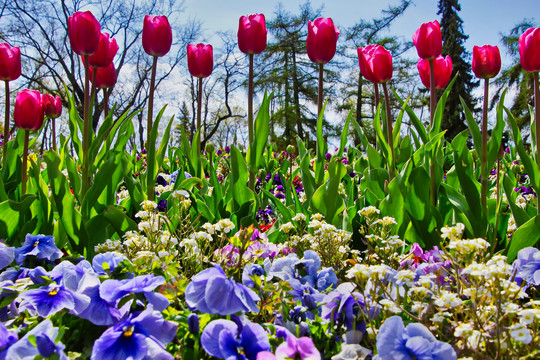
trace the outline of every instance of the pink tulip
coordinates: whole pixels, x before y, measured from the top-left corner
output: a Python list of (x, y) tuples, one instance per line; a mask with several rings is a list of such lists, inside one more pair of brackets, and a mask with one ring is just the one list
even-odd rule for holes
[(498, 74), (501, 68), (501, 59), (500, 52), (497, 46), (485, 45), (481, 47), (475, 46), (473, 48), (472, 69), (475, 75), (479, 78), (486, 79), (494, 77)]
[(259, 54), (266, 48), (267, 42), (267, 31), (265, 21), (265, 16), (262, 14), (253, 14), (246, 16), (241, 16), (239, 20), (238, 39), (238, 45), (241, 51), (246, 54)]
[(144, 19), (142, 39), (143, 48), (148, 55), (161, 57), (167, 54), (170, 50), (172, 43), (172, 30), (170, 25), (166, 16), (152, 16), (146, 15)]
[(389, 81), (392, 77), (393, 73), (392, 56), (389, 51), (380, 45), (372, 45), (374, 44), (366, 46), (365, 48), (358, 48), (359, 65), (362, 76), (373, 83), (383, 83)]
[(62, 111), (62, 103), (60, 98), (57, 94), (55, 98), (51, 94), (44, 94), (42, 97), (42, 104), (45, 116), (52, 119), (57, 118), (61, 115)]
[(101, 33), (101, 26), (90, 11), (86, 11), (84, 12), (75, 12), (68, 20), (68, 33), (72, 50), (79, 55), (93, 55), (98, 49)]
[(115, 39), (109, 38), (109, 34), (105, 33), (101, 33), (100, 38), (98, 49), (95, 53), (89, 56), (89, 64), (91, 67), (100, 68), (107, 67), (113, 60), (119, 48)]
[(90, 68), (90, 78), (93, 79), (93, 71), (97, 71), (95, 80), (95, 84), (96, 88), (109, 88), (114, 86), (116, 82), (116, 70), (114, 65), (115, 64), (111, 62), (107, 67), (94, 69)]
[(0, 80), (7, 81), (12, 81), (17, 79), (21, 74), (21, 58), (20, 49), (17, 47), (12, 47), (6, 43), (0, 43)]
[(519, 40), (519, 44), (520, 62), (524, 70), (531, 72), (536, 72), (540, 71), (540, 28), (529, 28), (525, 33), (520, 36)]
[[(434, 69), (435, 85), (436, 89), (443, 89), (446, 87), (450, 80), (452, 72), (452, 61), (449, 55), (445, 58), (441, 55), (434, 59)], [(430, 89), (430, 71), (429, 60), (420, 59), (417, 66), (422, 82), (426, 88)]]
[(331, 18), (320, 18), (308, 22), (308, 30), (307, 41), (306, 43), (308, 56), (311, 61), (315, 63), (322, 64), (328, 63), (333, 57), (335, 55), (338, 37), (340, 33), (336, 26), (334, 24)]
[(200, 78), (204, 78), (210, 76), (213, 70), (213, 50), (212, 45), (205, 45), (200, 43), (196, 45), (190, 44), (187, 45), (187, 52), (188, 68), (192, 76)]
[(30, 90), (26, 89), (19, 92), (16, 97), (14, 113), (14, 121), (16, 126), (21, 129), (35, 131), (41, 128), (44, 120), (44, 111), (42, 103), (42, 95), (36, 90)]
[(422, 24), (418, 30), (414, 33), (413, 38), (413, 42), (416, 47), (419, 57), (426, 60), (437, 58), (442, 52), (442, 37), (439, 23), (436, 19), (435, 21)]

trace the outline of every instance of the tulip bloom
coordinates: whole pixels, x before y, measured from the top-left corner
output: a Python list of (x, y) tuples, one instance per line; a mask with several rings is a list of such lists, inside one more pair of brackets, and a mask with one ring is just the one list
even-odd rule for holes
[(172, 30), (170, 25), (166, 16), (154, 16), (146, 15), (144, 19), (142, 39), (143, 48), (148, 55), (159, 57), (166, 55), (170, 50), (172, 43)]
[(42, 95), (36, 90), (31, 90), (25, 89), (17, 94), (15, 103), (14, 116), (15, 125), (21, 129), (35, 131), (41, 128), (44, 118), (44, 113), (42, 103)]
[[(435, 85), (436, 89), (443, 89), (446, 87), (450, 80), (452, 72), (452, 61), (449, 55), (445, 57), (439, 55), (434, 61), (434, 67)], [(430, 88), (430, 69), (428, 60), (420, 59), (417, 66), (420, 76), (422, 82), (426, 88)]]
[(21, 73), (21, 58), (20, 49), (17, 47), (12, 47), (6, 43), (0, 43), (0, 80), (7, 81), (11, 81), (15, 80), (20, 77)]
[(99, 44), (97, 51), (93, 54), (89, 56), (89, 64), (91, 67), (100, 68), (107, 67), (113, 60), (119, 48), (115, 39), (109, 38), (109, 34), (105, 33), (101, 33), (100, 37)]
[(434, 59), (441, 55), (442, 51), (442, 38), (439, 21), (435, 20), (435, 21), (422, 24), (418, 30), (414, 33), (413, 38), (413, 42), (417, 50), (419, 57), (425, 60)]
[(187, 52), (188, 68), (192, 76), (200, 78), (204, 78), (210, 76), (213, 70), (213, 49), (212, 45), (205, 45), (200, 43), (196, 45), (190, 44), (187, 45)]
[(259, 54), (266, 48), (267, 42), (267, 31), (265, 21), (265, 16), (262, 14), (253, 14), (246, 16), (241, 16), (239, 20), (238, 39), (238, 45), (241, 51), (246, 54)]
[(529, 28), (525, 33), (520, 36), (519, 40), (519, 44), (520, 62), (524, 70), (531, 72), (536, 72), (540, 71), (540, 28)]
[(322, 64), (328, 63), (335, 55), (337, 42), (340, 32), (334, 24), (331, 18), (320, 18), (308, 22), (308, 30), (307, 41), (306, 43), (308, 56), (311, 61), (315, 63)]
[(473, 48), (472, 69), (476, 76), (477, 77), (483, 79), (488, 79), (496, 76), (499, 72), (501, 68), (501, 59), (500, 52), (497, 46), (485, 45), (481, 47), (475, 46)]
[(61, 115), (62, 111), (62, 103), (60, 98), (57, 94), (54, 98), (52, 95), (48, 94), (44, 94), (42, 98), (42, 102), (45, 116), (52, 119), (57, 118)]
[(68, 33), (72, 50), (79, 55), (92, 55), (97, 51), (99, 46), (101, 33), (101, 26), (90, 11), (83, 12), (75, 12), (68, 20)]
[[(97, 88), (103, 89), (110, 88), (114, 86), (116, 82), (116, 70), (114, 64), (112, 62), (106, 67), (94, 69), (92, 67), (90, 70), (90, 79), (94, 80), (96, 81), (92, 84)], [(95, 79), (93, 78), (94, 70), (96, 73)]]
[(359, 47), (357, 50), (358, 52), (360, 70), (363, 76), (368, 80), (376, 84), (389, 81), (392, 77), (393, 70), (392, 59), (390, 52), (380, 45), (369, 45), (364, 48)]

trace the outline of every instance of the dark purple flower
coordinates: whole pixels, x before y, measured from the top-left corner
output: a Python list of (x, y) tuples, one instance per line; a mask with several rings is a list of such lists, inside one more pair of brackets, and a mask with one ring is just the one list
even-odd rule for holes
[(91, 360), (115, 360), (119, 359), (148, 360), (152, 359), (167, 360), (174, 360), (173, 356), (165, 350), (166, 345), (172, 341), (176, 334), (177, 325), (173, 322), (164, 320), (160, 312), (154, 311), (151, 307), (138, 314), (131, 315), (123, 321), (107, 329), (95, 343), (92, 352)]
[(259, 312), (256, 302), (260, 300), (255, 292), (242, 284), (237, 283), (233, 280), (229, 280), (223, 270), (219, 265), (215, 265), (215, 267), (204, 270), (193, 277), (191, 281), (186, 288), (185, 295), (186, 303), (191, 309), (195, 309), (201, 312), (210, 314), (231, 315), (241, 311), (257, 313)]
[(523, 280), (527, 282), (528, 285), (533, 285), (537, 286), (540, 285), (540, 252), (537, 248), (531, 247), (526, 247), (519, 251), (516, 259), (513, 264), (513, 266), (516, 272), (515, 279), (519, 285)]
[(163, 176), (159, 175), (158, 175), (156, 179), (155, 184), (158, 185), (167, 186), (168, 184), (166, 180), (165, 180)]
[(199, 319), (198, 315), (194, 313), (190, 313), (187, 320), (188, 322), (188, 328), (190, 333), (194, 334), (198, 334), (200, 330), (199, 325)]
[(330, 160), (332, 157), (333, 156), (329, 153), (327, 153), (325, 154), (325, 158), (327, 161), (331, 161)]
[(406, 359), (422, 359), (445, 360), (452, 360), (457, 359), (457, 355), (451, 345), (437, 340), (429, 330), (424, 325), (417, 323), (410, 324), (405, 328), (403, 321), (399, 316), (394, 316), (389, 318), (381, 325), (377, 338), (377, 348), (378, 354), (375, 359), (383, 360)]
[(111, 279), (103, 282), (100, 288), (100, 294), (101, 298), (110, 303), (114, 303), (120, 300), (125, 296), (132, 294), (143, 294), (147, 301), (158, 311), (162, 311), (169, 306), (169, 302), (166, 297), (162, 294), (154, 292), (156, 288), (165, 283), (165, 279), (161, 276), (155, 276), (152, 274), (138, 276), (132, 279), (122, 280), (117, 280)]
[(15, 260), (18, 265), (22, 265), (27, 256), (31, 255), (35, 256), (39, 259), (45, 259), (51, 261), (53, 261), (63, 256), (63, 253), (56, 247), (53, 236), (38, 235), (34, 236), (29, 234), (26, 235), (24, 244), (19, 248), (15, 248)]
[(167, 212), (168, 205), (167, 204), (167, 200), (165, 199), (163, 199), (159, 201), (157, 205), (157, 210), (160, 212)]
[(230, 152), (230, 147), (228, 146), (226, 146), (225, 149), (224, 149), (227, 154), (231, 153)]
[(322, 307), (322, 318), (330, 320), (336, 323), (344, 324), (348, 330), (357, 329), (365, 317), (372, 319), (378, 317), (380, 309), (378, 305), (367, 308), (363, 295), (357, 292), (353, 292), (355, 285), (351, 283), (342, 283), (336, 289), (325, 296), (322, 301), (324, 305)]
[(220, 148), (216, 153), (217, 156), (219, 156), (223, 154), (223, 152)]
[(203, 331), (200, 342), (205, 351), (211, 356), (221, 359), (241, 359), (256, 360), (258, 352), (267, 351), (271, 349), (267, 334), (261, 325), (253, 323), (242, 324), (227, 320), (219, 320), (211, 321)]
[(510, 153), (510, 148), (508, 147), (507, 146), (504, 150), (505, 153)]

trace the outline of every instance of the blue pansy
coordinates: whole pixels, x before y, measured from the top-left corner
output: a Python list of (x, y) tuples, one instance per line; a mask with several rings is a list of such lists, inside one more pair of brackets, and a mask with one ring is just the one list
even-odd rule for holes
[(215, 267), (204, 270), (193, 277), (191, 281), (186, 288), (185, 295), (186, 302), (191, 309), (195, 309), (204, 313), (212, 314), (229, 315), (234, 314), (240, 311), (258, 313), (259, 310), (256, 304), (260, 299), (254, 291), (245, 286), (227, 278), (223, 270), (220, 266), (216, 265)]
[(31, 255), (35, 256), (39, 259), (45, 259), (51, 261), (58, 259), (63, 256), (63, 253), (56, 247), (53, 236), (38, 235), (34, 236), (29, 234), (26, 235), (24, 244), (19, 248), (15, 248), (15, 260), (18, 265), (22, 265), (27, 256)]
[(8, 266), (12, 263), (15, 257), (15, 250), (13, 247), (9, 247), (2, 243), (0, 243), (0, 270), (3, 269)]
[(242, 324), (227, 320), (220, 319), (210, 322), (205, 328), (201, 336), (201, 345), (208, 354), (219, 359), (242, 359), (255, 360), (259, 352), (270, 350), (270, 345), (267, 334), (261, 325), (253, 323)]
[(254, 282), (252, 278), (253, 277), (259, 277), (265, 275), (265, 271), (263, 267), (261, 265), (257, 264), (252, 264), (254, 265), (246, 265), (244, 268), (242, 275), (242, 283), (245, 285), (249, 287), (254, 287)]
[[(36, 356), (45, 356), (42, 352), (48, 353), (51, 355), (56, 352), (59, 360), (67, 360), (68, 358), (63, 351), (64, 345), (60, 343), (56, 344), (54, 342), (58, 335), (58, 328), (54, 327), (50, 319), (46, 319), (40, 323), (22, 338), (10, 347), (8, 348), (5, 359), (10, 359), (32, 360), (36, 358)], [(37, 347), (29, 340), (30, 336), (35, 336)]]
[(378, 354), (374, 359), (385, 360), (401, 359), (406, 360), (411, 359), (449, 360), (454, 360), (458, 357), (451, 345), (437, 340), (429, 330), (424, 325), (417, 323), (409, 324), (406, 328), (402, 319), (398, 316), (389, 317), (381, 326), (377, 338), (377, 348)]
[(18, 338), (17, 334), (13, 332), (7, 330), (4, 325), (0, 321), (0, 360), (2, 360), (6, 359), (6, 355), (8, 350), (10, 346), (17, 342)]
[(524, 280), (526, 281), (528, 285), (533, 285), (537, 286), (540, 285), (540, 251), (533, 247), (526, 247), (519, 251), (517, 258), (514, 262), (514, 268), (516, 271), (515, 281), (519, 284)]
[(115, 302), (109, 302), (103, 299), (100, 295), (100, 284), (86, 288), (82, 293), (90, 298), (90, 303), (86, 309), (77, 315), (80, 317), (86, 319), (96, 325), (103, 326), (109, 326), (114, 324), (121, 320), (129, 310), (131, 303), (127, 302), (124, 306), (119, 309), (117, 309)]
[(54, 283), (34, 289), (27, 290), (21, 293), (18, 298), (23, 301), (22, 302), (19, 308), (22, 312), (23, 309), (31, 309), (35, 311), (38, 316), (47, 317), (64, 309), (67, 309), (77, 314), (85, 309), (90, 304), (90, 298), (87, 296), (82, 294), (78, 294), (68, 289), (63, 285)]
[(154, 292), (155, 289), (165, 283), (165, 279), (161, 276), (155, 276), (152, 274), (136, 276), (135, 278), (126, 280), (107, 280), (103, 282), (100, 288), (100, 294), (101, 298), (110, 303), (116, 303), (124, 297), (130, 294), (136, 294), (140, 293), (144, 295), (147, 300), (156, 310), (161, 311), (169, 306), (169, 302), (166, 297), (162, 294)]
[(154, 310), (150, 307), (137, 315), (131, 315), (123, 321), (107, 329), (94, 344), (91, 359), (96, 360), (114, 360), (121, 359), (144, 360), (174, 360), (173, 356), (168, 353), (165, 349), (166, 345), (172, 341), (176, 334), (177, 325), (173, 322), (164, 320), (160, 312)]
[[(121, 254), (116, 252), (105, 252), (107, 253), (98, 254), (93, 258), (92, 262), (92, 266), (95, 272), (99, 275), (106, 275), (113, 272), (114, 270), (122, 261), (127, 260), (127, 258)], [(104, 270), (103, 265), (106, 263), (108, 267), (107, 271)]]

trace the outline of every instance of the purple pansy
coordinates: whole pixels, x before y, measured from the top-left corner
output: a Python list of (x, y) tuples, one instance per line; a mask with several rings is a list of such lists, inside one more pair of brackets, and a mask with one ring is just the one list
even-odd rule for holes
[(424, 325), (417, 323), (410, 324), (405, 327), (402, 319), (398, 316), (389, 317), (381, 326), (377, 338), (377, 347), (378, 355), (374, 358), (379, 360), (410, 359), (450, 360), (455, 360), (457, 356), (451, 345), (437, 340), (434, 336)]
[(63, 253), (56, 247), (53, 236), (38, 235), (34, 236), (29, 234), (26, 235), (24, 244), (19, 248), (15, 248), (15, 258), (17, 265), (22, 265), (27, 256), (31, 255), (35, 256), (39, 259), (45, 259), (51, 261), (58, 259), (63, 256)]
[(312, 339), (308, 337), (297, 338), (291, 335), (286, 338), (286, 341), (279, 345), (276, 350), (275, 354), (277, 359), (289, 359), (316, 360), (320, 360), (321, 358), (320, 352), (318, 350), (315, 346)]
[(224, 359), (242, 359), (255, 360), (259, 352), (270, 350), (270, 345), (266, 331), (259, 324), (251, 323), (243, 324), (242, 323), (219, 319), (211, 322), (205, 327), (201, 336), (201, 345), (208, 354), (217, 358)]
[(0, 270), (3, 269), (8, 266), (12, 263), (15, 257), (15, 250), (13, 247), (9, 247), (4, 244), (5, 243), (0, 243)]
[(8, 350), (10, 346), (17, 342), (18, 338), (17, 333), (9, 331), (5, 328), (4, 324), (0, 322), (0, 360), (2, 360), (6, 359), (6, 355)]
[[(123, 261), (128, 259), (123, 255), (116, 252), (108, 252), (106, 253), (98, 254), (93, 258), (92, 262), (92, 266), (95, 272), (99, 275), (106, 275), (112, 273), (117, 266)], [(105, 266), (108, 270), (104, 270), (104, 264), (108, 264)]]
[(241, 311), (257, 313), (259, 312), (256, 302), (261, 300), (254, 291), (245, 286), (227, 278), (223, 270), (219, 265), (215, 265), (215, 267), (204, 270), (193, 277), (191, 281), (186, 288), (185, 295), (186, 302), (191, 309), (195, 309), (201, 312), (210, 314), (231, 315)]
[(111, 279), (103, 282), (100, 288), (100, 294), (101, 298), (110, 303), (114, 303), (120, 301), (125, 296), (132, 294), (137, 294), (142, 293), (148, 302), (153, 305), (154, 309), (161, 311), (169, 306), (169, 302), (166, 297), (162, 294), (154, 292), (157, 287), (165, 283), (165, 279), (161, 276), (155, 276), (152, 274), (136, 276), (135, 278), (126, 280), (117, 280)]
[(531, 247), (526, 247), (519, 251), (516, 259), (513, 264), (516, 273), (515, 280), (519, 285), (523, 280), (527, 282), (528, 285), (533, 285), (537, 286), (540, 285), (540, 252), (537, 248)]
[[(44, 357), (56, 354), (59, 360), (66, 360), (69, 358), (63, 353), (64, 345), (60, 343), (57, 344), (54, 342), (58, 335), (58, 328), (54, 327), (50, 319), (45, 319), (18, 341), (7, 349), (5, 359), (33, 359), (39, 356)], [(34, 336), (36, 341), (36, 347), (30, 340), (30, 336)]]

